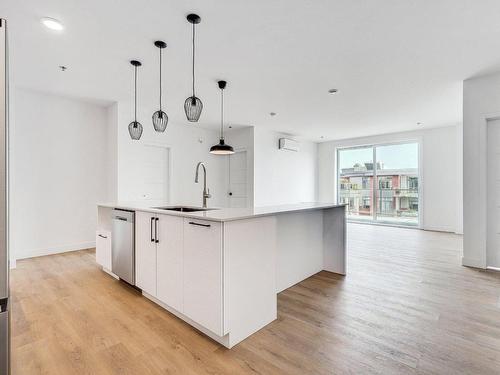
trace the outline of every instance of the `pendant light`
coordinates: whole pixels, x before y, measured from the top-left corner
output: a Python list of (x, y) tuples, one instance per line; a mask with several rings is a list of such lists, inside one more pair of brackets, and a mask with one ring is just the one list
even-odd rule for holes
[(154, 41), (154, 45), (159, 48), (159, 65), (160, 69), (159, 74), (159, 110), (155, 112), (152, 117), (152, 120), (155, 131), (160, 132), (164, 132), (167, 126), (168, 122), (168, 117), (166, 113), (162, 111), (162, 50), (167, 46), (165, 42), (161, 41)]
[(186, 17), (188, 22), (192, 24), (192, 95), (185, 100), (184, 107), (187, 119), (191, 122), (196, 122), (199, 120), (203, 107), (201, 100), (195, 96), (195, 25), (200, 23), (201, 19), (198, 15), (194, 14), (190, 14)]
[(234, 150), (232, 146), (225, 144), (224, 137), (224, 90), (226, 86), (227, 82), (225, 81), (218, 81), (218, 85), (221, 91), (221, 123), (220, 138), (220, 142), (210, 148), (210, 153), (217, 155), (227, 155), (234, 154)]
[(128, 128), (130, 136), (133, 140), (140, 140), (143, 130), (142, 126), (137, 120), (137, 68), (142, 65), (140, 61), (133, 60), (129, 62), (134, 66), (134, 120), (129, 124)]

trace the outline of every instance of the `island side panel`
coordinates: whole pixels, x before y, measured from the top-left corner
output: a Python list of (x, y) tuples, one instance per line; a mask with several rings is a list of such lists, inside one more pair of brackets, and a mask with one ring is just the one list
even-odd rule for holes
[(111, 221), (112, 213), (113, 209), (108, 207), (97, 206), (97, 228), (95, 229), (100, 230), (107, 231), (111, 232), (112, 228), (112, 219)]
[(229, 333), (229, 347), (231, 347), (257, 331), (277, 318), (276, 271), (276, 216), (266, 216), (251, 219), (237, 220), (224, 223), (224, 271), (225, 307), (224, 311), (225, 331)]
[(323, 270), (345, 275), (347, 271), (347, 239), (346, 210), (346, 206), (342, 206), (323, 210), (323, 241), (324, 261)]
[(278, 293), (307, 278), (323, 270), (323, 209), (318, 210), (300, 211), (281, 214), (276, 215), (277, 221), (277, 290)]

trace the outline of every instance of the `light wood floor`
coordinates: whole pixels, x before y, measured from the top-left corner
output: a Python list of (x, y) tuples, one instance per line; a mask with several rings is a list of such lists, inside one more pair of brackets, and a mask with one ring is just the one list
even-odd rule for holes
[(349, 228), (349, 272), (346, 278), (323, 272), (279, 294), (278, 319), (231, 350), (227, 350), (98, 269), (91, 250), (19, 261), (11, 279), (13, 302), (13, 375), (52, 374), (361, 374), (500, 374), (500, 273), (479, 271), (460, 266), (461, 236), (414, 230), (352, 224)]

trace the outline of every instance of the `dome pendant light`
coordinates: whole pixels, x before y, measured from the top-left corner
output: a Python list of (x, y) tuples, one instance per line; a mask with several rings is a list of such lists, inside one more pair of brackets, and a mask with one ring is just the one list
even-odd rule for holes
[(160, 132), (164, 132), (167, 126), (168, 122), (168, 117), (166, 113), (162, 111), (162, 49), (166, 48), (166, 43), (162, 41), (154, 41), (154, 45), (159, 48), (159, 64), (160, 68), (159, 77), (159, 110), (155, 112), (152, 117), (152, 120), (155, 131)]
[(140, 139), (143, 131), (143, 127), (137, 120), (137, 68), (142, 65), (140, 61), (133, 60), (129, 62), (134, 66), (134, 120), (129, 124), (128, 128), (131, 139), (136, 140)]
[(199, 120), (203, 107), (201, 100), (195, 96), (195, 25), (200, 23), (201, 19), (198, 15), (194, 14), (189, 14), (187, 17), (188, 22), (192, 24), (192, 88), (192, 95), (185, 100), (184, 107), (187, 119), (191, 122), (196, 122)]
[(224, 135), (224, 95), (223, 93), (226, 86), (226, 81), (218, 81), (218, 85), (221, 91), (221, 125), (220, 138), (220, 142), (210, 148), (210, 153), (217, 155), (227, 155), (234, 154), (234, 150), (232, 146), (225, 144)]

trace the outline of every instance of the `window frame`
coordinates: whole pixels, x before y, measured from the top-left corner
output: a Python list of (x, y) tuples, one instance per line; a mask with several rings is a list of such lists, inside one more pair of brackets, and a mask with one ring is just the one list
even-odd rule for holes
[[(423, 176), (423, 140), (420, 135), (414, 138), (400, 139), (392, 141), (368, 142), (364, 143), (362, 142), (356, 143), (346, 142), (350, 144), (336, 146), (334, 151), (335, 155), (334, 169), (335, 169), (334, 177), (335, 181), (334, 196), (337, 203), (339, 202), (340, 190), (339, 182), (340, 174), (340, 169), (339, 165), (340, 159), (340, 152), (344, 150), (350, 150), (366, 148), (372, 148), (373, 154), (372, 160), (374, 165), (373, 172), (374, 188), (376, 180), (378, 183), (376, 149), (378, 147), (385, 146), (409, 144), (413, 143), (417, 145), (418, 159), (417, 177), (418, 209), (417, 225), (409, 225), (392, 223), (377, 221), (377, 208), (375, 203), (377, 200), (376, 189), (372, 188), (372, 207), (373, 211), (372, 220), (368, 221), (367, 220), (359, 221), (355, 219), (348, 219), (348, 221), (361, 222), (376, 225), (382, 225), (409, 228), (414, 228), (423, 229), (424, 208), (423, 201), (423, 187), (424, 183)], [(409, 181), (411, 177), (408, 177), (408, 190), (410, 185)]]

